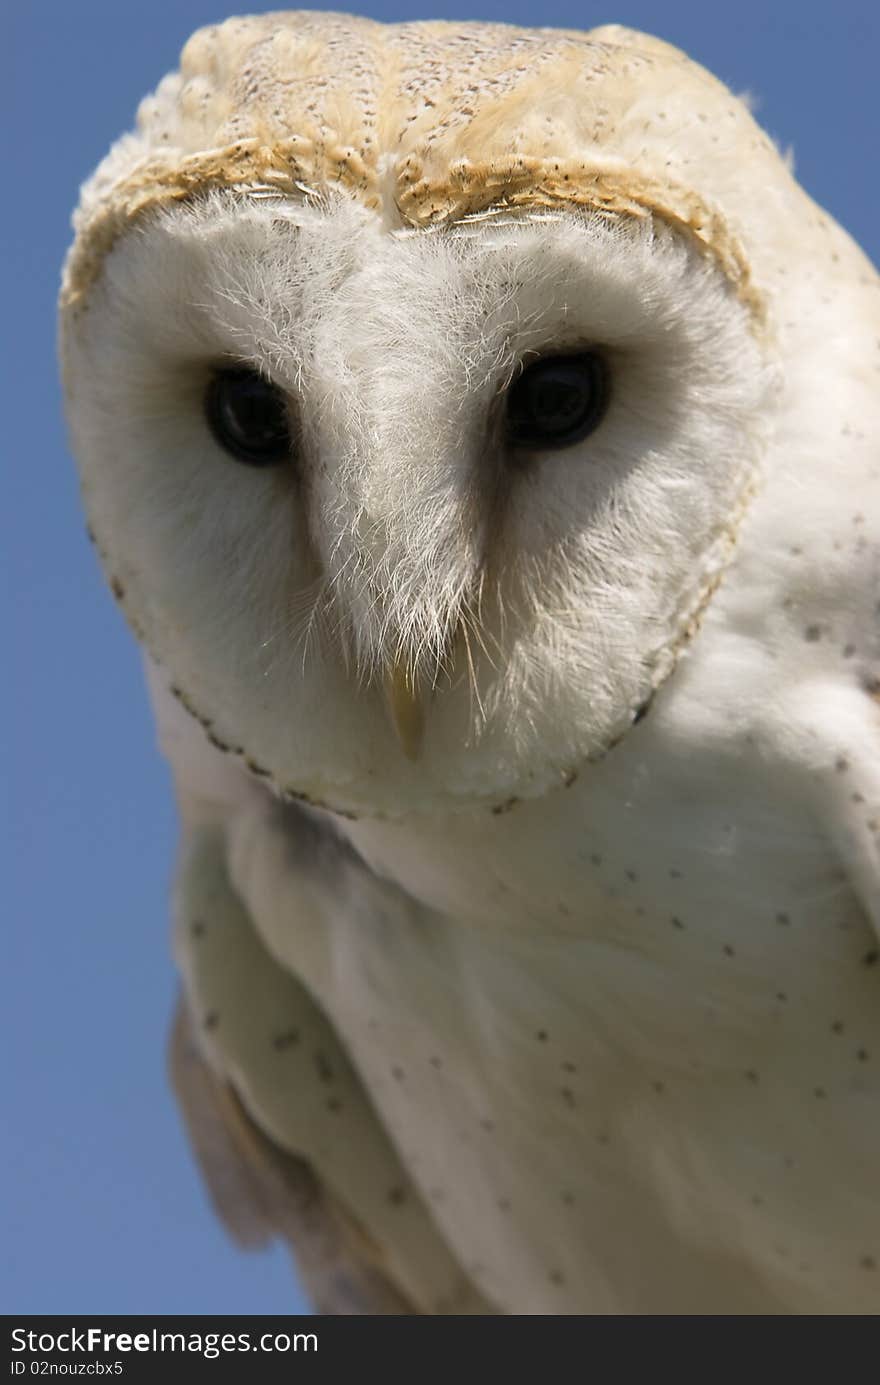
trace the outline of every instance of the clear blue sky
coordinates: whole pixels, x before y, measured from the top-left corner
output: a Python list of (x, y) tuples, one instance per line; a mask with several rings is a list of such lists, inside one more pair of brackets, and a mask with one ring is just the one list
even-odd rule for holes
[[(0, 1175), (4, 1195), (0, 1311), (46, 1313), (209, 1313), (302, 1311), (284, 1254), (243, 1255), (230, 1246), (208, 1209), (164, 1079), (164, 1045), (175, 985), (168, 954), (167, 892), (176, 836), (168, 775), (156, 751), (135, 646), (105, 590), (87, 542), (60, 413), (54, 349), (54, 307), (58, 276), (78, 184), (132, 119), (137, 102), (175, 63), (180, 46), (194, 28), (236, 12), (210, 0), (12, 0), (6, 11), (2, 90), (6, 205), (2, 219), (5, 351), (2, 380), (4, 485), (1, 599), (15, 654), (0, 682), (4, 736), (2, 868), (7, 900), (3, 1018), (4, 1115)], [(759, 119), (783, 147), (793, 146), (801, 182), (878, 259), (880, 232), (877, 77), (880, 19), (878, 1), (743, 0), (724, 6), (693, 0), (575, 4), (565, 0), (415, 0), (409, 5), (364, 4), (360, 10), (377, 18), (477, 18), (581, 28), (612, 20), (658, 33), (757, 100)]]

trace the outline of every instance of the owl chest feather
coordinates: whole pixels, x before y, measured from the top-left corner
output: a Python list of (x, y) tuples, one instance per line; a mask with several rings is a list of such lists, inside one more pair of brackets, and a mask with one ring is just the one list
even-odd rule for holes
[[(490, 1300), (510, 1312), (822, 1311), (837, 1294), (840, 1312), (876, 1302), (877, 1223), (870, 1158), (876, 1143), (877, 974), (865, 919), (809, 824), (780, 799), (712, 794), (704, 767), (677, 784), (680, 797), (658, 813), (657, 795), (674, 793), (671, 783), (648, 781), (636, 756), (616, 766), (611, 796), (599, 768), (587, 792), (525, 807), (520, 820), (413, 825), (348, 824), (358, 855), (344, 851), (334, 869), (284, 842), (284, 822), (272, 827), (279, 844), (253, 920), (273, 955), (304, 979), (334, 1024), (406, 1166), (470, 1277)], [(294, 880), (316, 887), (316, 869), (328, 904), (317, 927), (305, 925)], [(833, 1165), (847, 1192), (831, 1211), (825, 1188)], [(528, 835), (540, 831), (543, 850), (529, 852)]]

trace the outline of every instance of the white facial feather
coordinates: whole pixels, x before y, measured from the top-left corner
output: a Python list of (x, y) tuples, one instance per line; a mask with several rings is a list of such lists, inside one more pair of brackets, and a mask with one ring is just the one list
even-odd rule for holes
[[(339, 198), (320, 208), (226, 197), (163, 214), (113, 250), (79, 333), (71, 370), (95, 377), (74, 420), (98, 539), (147, 645), (219, 737), (268, 770), (274, 783), (348, 811), (398, 813), (425, 805), (539, 794), (621, 734), (668, 673), (730, 555), (746, 499), (756, 483), (771, 375), (749, 317), (712, 265), (661, 227), (576, 215), (502, 218), (421, 236), (388, 234)], [(511, 459), (499, 430), (506, 386), (531, 359), (586, 346), (602, 349), (612, 376), (610, 407), (597, 433), (568, 451)], [(227, 358), (257, 368), (289, 393), (299, 453), (295, 475), (255, 474), (226, 457), (204, 427), (198, 403), (213, 364)], [(396, 751), (381, 691), (381, 676), (401, 661), (432, 701), (420, 763), (387, 773)], [(114, 550), (132, 504), (145, 521)], [(141, 572), (162, 572), (166, 584), (150, 582), (141, 606)], [(117, 432), (132, 424), (135, 435), (121, 457)], [(359, 720), (350, 718), (353, 676), (359, 691)], [(382, 767), (384, 783), (362, 787)]]
[[(204, 1056), (276, 1144), (307, 1159), (380, 1251), (384, 1274), (418, 1312), (876, 1312), (880, 1239), (874, 1183), (880, 1131), (877, 1078), (880, 897), (880, 567), (876, 275), (846, 235), (811, 204), (742, 105), (667, 44), (609, 26), (587, 36), (479, 25), (378, 26), (340, 16), (290, 14), (233, 22), (201, 33), (85, 189), (63, 287), (62, 346), (71, 425), (90, 523), (113, 588), (145, 650), (163, 744), (174, 768), (184, 830), (176, 946)], [(514, 447), (506, 412), (518, 379), (544, 357), (591, 352), (605, 362), (609, 401), (595, 432), (563, 449)], [(293, 454), (282, 467), (244, 466), (220, 446), (206, 419), (206, 391), (230, 364), (273, 382), (286, 406)]]

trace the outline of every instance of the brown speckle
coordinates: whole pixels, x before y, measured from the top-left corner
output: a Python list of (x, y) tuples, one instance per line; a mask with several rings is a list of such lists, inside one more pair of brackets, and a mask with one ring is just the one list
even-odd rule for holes
[(319, 1080), (323, 1083), (327, 1084), (333, 1082), (333, 1070), (327, 1058), (320, 1050), (316, 1050), (314, 1054), (314, 1059), (315, 1067)]
[(300, 1036), (298, 1030), (292, 1028), (277, 1034), (272, 1037), (272, 1043), (274, 1048), (278, 1051), (284, 1051), (295, 1046), (299, 1043)]

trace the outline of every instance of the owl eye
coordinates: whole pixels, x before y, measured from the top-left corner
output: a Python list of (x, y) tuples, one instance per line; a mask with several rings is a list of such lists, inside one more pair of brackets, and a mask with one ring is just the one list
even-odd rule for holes
[(515, 448), (542, 449), (561, 449), (577, 443), (594, 431), (604, 417), (609, 397), (608, 369), (602, 357), (593, 351), (578, 354), (547, 356), (526, 367), (509, 389), (506, 404), (506, 420), (508, 440)]
[(291, 458), (292, 446), (286, 404), (281, 391), (254, 371), (242, 367), (218, 369), (208, 384), (204, 402), (206, 421), (216, 441), (237, 460), (248, 465), (262, 467), (280, 463)]

